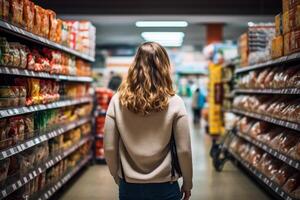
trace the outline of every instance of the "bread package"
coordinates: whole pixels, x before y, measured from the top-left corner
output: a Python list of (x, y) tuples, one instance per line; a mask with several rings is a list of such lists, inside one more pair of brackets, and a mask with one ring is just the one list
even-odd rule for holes
[(267, 129), (270, 129), (270, 124), (266, 122), (260, 121), (258, 122), (257, 122), (253, 125), (249, 131), (249, 135), (253, 138), (255, 139), (260, 135), (265, 133), (269, 130)]
[(32, 32), (37, 35), (42, 35), (41, 32), (42, 20), (42, 16), (43, 12), (42, 11), (43, 9), (39, 6), (35, 5), (34, 8), (34, 24)]
[(283, 165), (283, 164), (284, 163), (279, 160), (275, 158), (273, 158), (269, 164), (270, 165), (266, 166), (263, 170), (264, 170), (263, 172), (268, 178), (272, 178), (275, 174), (277, 174), (280, 169)]
[(288, 179), (289, 178), (294, 174), (296, 173), (296, 170), (293, 168), (287, 165), (283, 165), (277, 172), (276, 175), (275, 173), (271, 179), (273, 181), (279, 185), (279, 186), (283, 186), (284, 184)]
[(257, 167), (262, 157), (263, 153), (263, 151), (256, 147), (252, 146), (250, 150), (249, 151), (248, 157), (247, 160), (252, 166)]
[(10, 12), (11, 18), (11, 22), (16, 25), (19, 26), (23, 25), (23, 0), (10, 0), (10, 5), (11, 3), (10, 8), (11, 6)]
[(34, 3), (29, 0), (24, 0), (23, 13), (23, 25), (27, 31), (28, 30), (29, 32), (33, 32), (34, 22), (34, 11), (35, 13), (34, 7)]
[(297, 143), (297, 144), (289, 150), (288, 155), (297, 160), (300, 160), (300, 141), (298, 142)]
[(298, 186), (299, 188), (300, 182), (300, 174), (299, 172), (295, 174), (289, 178), (285, 184), (284, 183), (283, 189), (285, 192), (290, 193), (296, 189)]

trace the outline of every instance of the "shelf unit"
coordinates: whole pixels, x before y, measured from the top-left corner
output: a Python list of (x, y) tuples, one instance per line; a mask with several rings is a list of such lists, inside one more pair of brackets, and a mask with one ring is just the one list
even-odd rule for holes
[(62, 45), (58, 44), (47, 39), (36, 35), (23, 29), (13, 25), (0, 19), (0, 30), (4, 31), (10, 34), (18, 37), (22, 39), (27, 40), (40, 45), (55, 49), (60, 50), (90, 62), (94, 62), (95, 60), (94, 58), (90, 56), (83, 53), (79, 52), (75, 50)]
[(49, 159), (44, 163), (38, 167), (33, 170), (32, 170), (24, 176), (20, 178), (12, 183), (4, 186), (4, 188), (0, 190), (0, 199), (3, 199), (18, 189), (23, 186), (48, 169), (52, 167), (63, 159), (70, 155), (87, 142), (93, 139), (93, 137), (89, 136), (82, 138), (79, 142), (63, 152), (56, 155)]
[(254, 145), (261, 149), (270, 154), (276, 158), (282, 161), (288, 165), (295, 168), (296, 169), (300, 170), (300, 161), (293, 159), (274, 149), (265, 144), (250, 137), (246, 135), (239, 132), (237, 132), (236, 135), (241, 138)]
[[(16, 177), (8, 177), (5, 184), (0, 187), (0, 200), (5, 199), (11, 194), (30, 182), (35, 178), (61, 161), (76, 151), (86, 143), (95, 139), (91, 132), (88, 136), (84, 136), (75, 144), (68, 149), (59, 151), (56, 155), (51, 156), (44, 162), (38, 166), (34, 166), (24, 175), (16, 180)], [(45, 47), (63, 52), (72, 56), (82, 59), (87, 62), (94, 62), (95, 58), (91, 56), (73, 49), (54, 42), (46, 38), (34, 34), (1, 19), (0, 20), (0, 30), (7, 38), (13, 37), (14, 41), (27, 44), (31, 44), (36, 46)], [(65, 124), (55, 126), (43, 131), (35, 131), (36, 135), (4, 150), (0, 150), (0, 160), (10, 159), (9, 157), (16, 155), (51, 139), (59, 136), (86, 123), (91, 123), (93, 115), (89, 114), (87, 116)], [(15, 116), (27, 114), (46, 110), (79, 105), (93, 102), (93, 97), (89, 95), (83, 97), (79, 97), (75, 99), (68, 99), (62, 98), (58, 101), (52, 103), (29, 106), (15, 107), (4, 109), (0, 109), (0, 119)], [(30, 77), (44, 79), (51, 79), (57, 81), (66, 81), (82, 83), (93, 83), (93, 77), (71, 75), (53, 74), (46, 72), (40, 72), (0, 65), (0, 75), (3, 77)], [(69, 179), (73, 177), (77, 172), (91, 160), (92, 156), (91, 151), (90, 154), (83, 157), (81, 161), (71, 170), (64, 174), (64, 176), (56, 183), (49, 188), (43, 190), (44, 194), (39, 191), (39, 196), (34, 196), (35, 200), (49, 199), (57, 190), (67, 183)]]
[[(92, 159), (92, 154), (91, 154), (85, 158), (81, 161), (80, 162), (75, 168), (68, 172), (56, 183), (43, 192), (40, 196), (35, 199), (41, 200), (45, 200), (49, 199), (60, 189), (76, 174), (85, 166), (89, 163), (88, 162)], [(32, 200), (34, 200), (33, 198)]]
[(78, 120), (62, 126), (53, 130), (51, 130), (43, 134), (41, 134), (30, 139), (20, 143), (5, 150), (1, 151), (0, 152), (0, 160), (2, 160), (21, 152), (26, 150), (43, 142), (47, 141), (64, 133), (90, 121), (92, 119), (89, 117), (85, 117), (83, 118)]
[(279, 119), (263, 115), (255, 113), (245, 111), (234, 109), (232, 109), (232, 112), (237, 114), (253, 118), (264, 121), (275, 124), (276, 125), (291, 129), (298, 131), (300, 131), (300, 124)]
[(75, 99), (63, 100), (47, 104), (42, 104), (38, 105), (28, 106), (13, 108), (4, 109), (0, 110), (0, 119), (6, 117), (10, 117), (12, 116), (25, 114), (34, 112), (46, 110), (50, 109), (59, 108), (63, 107), (76, 105), (81, 104), (88, 103), (93, 101), (92, 97), (88, 96), (87, 97), (83, 97)]
[(236, 154), (229, 149), (227, 149), (228, 153), (239, 163), (257, 180), (262, 184), (269, 189), (279, 197), (281, 198), (279, 199), (290, 200), (296, 200), (296, 199), (292, 197), (284, 191), (283, 192), (282, 188), (272, 181), (267, 177), (252, 166), (246, 161), (242, 159)]
[(32, 71), (25, 69), (21, 69), (4, 66), (1, 66), (0, 64), (0, 74), (7, 75), (11, 75), (29, 77), (43, 78), (50, 79), (54, 79), (60, 81), (64, 81), (83, 82), (87, 82), (89, 83), (93, 81), (94, 80), (90, 77), (80, 76), (75, 76), (61, 75), (51, 74), (47, 72), (38, 72)]
[(253, 70), (262, 69), (268, 67), (284, 65), (292, 63), (298, 61), (300, 61), (300, 53), (295, 53), (288, 56), (284, 56), (280, 58), (266, 62), (263, 63), (250, 66), (237, 68), (235, 71), (235, 74), (238, 74), (248, 72)]
[(300, 89), (296, 88), (285, 88), (283, 89), (236, 89), (234, 90), (236, 94), (275, 94), (290, 95), (288, 94), (296, 95), (300, 95)]

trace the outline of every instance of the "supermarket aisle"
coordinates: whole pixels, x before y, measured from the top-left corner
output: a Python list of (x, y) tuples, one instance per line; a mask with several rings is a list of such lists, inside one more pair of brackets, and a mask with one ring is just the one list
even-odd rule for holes
[[(222, 173), (218, 173), (213, 170), (209, 156), (210, 141), (209, 137), (203, 134), (199, 127), (195, 127), (191, 125), (192, 129), (191, 136), (192, 140), (194, 173), (194, 188), (192, 192), (192, 200), (199, 200), (203, 199), (208, 200), (231, 200), (235, 199), (252, 200), (253, 198), (261, 200), (266, 200), (270, 199), (264, 192), (259, 189), (257, 185), (253, 184), (246, 175), (241, 172), (229, 162), (226, 165)], [(109, 172), (106, 166), (97, 166), (90, 167), (78, 181), (66, 193), (61, 199), (64, 200), (113, 200), (118, 199), (118, 192), (117, 188), (109, 174)], [(188, 100), (186, 104), (189, 104)]]

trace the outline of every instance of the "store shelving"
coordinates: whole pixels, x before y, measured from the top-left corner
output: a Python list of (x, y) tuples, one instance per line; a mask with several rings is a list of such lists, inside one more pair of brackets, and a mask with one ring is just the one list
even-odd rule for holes
[(27, 77), (31, 77), (42, 78), (60, 80), (64, 81), (83, 82), (92, 82), (93, 80), (91, 77), (77, 76), (60, 75), (52, 74), (45, 72), (37, 72), (24, 69), (12, 68), (13, 67), (1, 66), (0, 64), (0, 74), (9, 75), (22, 76)]
[(299, 61), (300, 61), (300, 53), (295, 53), (288, 56), (284, 56), (277, 59), (262, 63), (250, 66), (238, 68), (235, 71), (236, 74), (242, 73), (254, 70), (261, 69), (272, 66), (276, 66), (285, 65), (292, 62)]
[(242, 159), (236, 154), (230, 150), (228, 149), (229, 154), (237, 161), (254, 177), (261, 183), (268, 188), (272, 190), (272, 192), (276, 194), (276, 196), (280, 197), (280, 199), (289, 200), (296, 200), (296, 199), (292, 197), (284, 191), (283, 191), (281, 187), (272, 181), (267, 177), (252, 166), (246, 161)]
[(236, 109), (232, 109), (232, 113), (233, 112), (237, 114), (242, 115), (253, 118), (264, 121), (277, 125), (291, 129), (298, 131), (300, 131), (300, 124), (279, 119), (263, 115), (255, 113), (244, 111)]
[(92, 97), (89, 96), (85, 97), (80, 97), (82, 98), (63, 100), (47, 104), (42, 104), (38, 105), (28, 106), (13, 108), (4, 109), (0, 110), (0, 119), (6, 117), (10, 117), (12, 116), (25, 114), (34, 112), (39, 111), (51, 109), (58, 108), (75, 105), (91, 102), (93, 101)]
[(50, 140), (50, 139), (58, 136), (68, 131), (86, 123), (90, 121), (92, 119), (89, 117), (85, 117), (83, 118), (78, 120), (62, 126), (53, 130), (47, 132), (38, 136), (32, 138), (26, 141), (20, 143), (14, 146), (2, 151), (0, 151), (0, 160), (2, 160), (14, 155), (39, 144), (46, 141)]
[(41, 200), (45, 200), (49, 199), (61, 188), (79, 171), (85, 166), (86, 166), (89, 161), (91, 160), (92, 156), (92, 154), (91, 154), (85, 158), (81, 161), (80, 162), (75, 168), (68, 172), (56, 183), (50, 187), (45, 191), (37, 198), (35, 199)]
[(234, 89), (235, 93), (240, 94), (280, 94), (287, 95), (289, 94), (300, 95), (300, 89), (298, 88), (285, 88), (281, 89)]
[(54, 166), (54, 165), (74, 152), (83, 145), (87, 142), (93, 139), (93, 137), (89, 136), (83, 138), (77, 143), (68, 149), (54, 156), (49, 159), (44, 163), (33, 170), (32, 170), (24, 176), (22, 177), (10, 184), (5, 185), (3, 189), (1, 189), (0, 195), (0, 199), (3, 199), (27, 183), (32, 180), (40, 174), (44, 172), (48, 169)]
[(94, 62), (95, 60), (94, 58), (90, 56), (83, 53), (81, 53), (75, 50), (62, 45), (58, 44), (47, 39), (36, 35), (23, 29), (13, 25), (9, 23), (2, 20), (0, 20), (0, 30), (7, 32), (12, 35), (19, 37), (19, 38), (27, 40), (43, 46), (46, 46), (55, 49), (60, 50), (90, 62)]
[(300, 161), (293, 159), (283, 154), (276, 150), (271, 148), (267, 145), (248, 136), (239, 132), (237, 132), (236, 135), (254, 145), (258, 147), (268, 153), (280, 160), (293, 167), (296, 169), (300, 170)]

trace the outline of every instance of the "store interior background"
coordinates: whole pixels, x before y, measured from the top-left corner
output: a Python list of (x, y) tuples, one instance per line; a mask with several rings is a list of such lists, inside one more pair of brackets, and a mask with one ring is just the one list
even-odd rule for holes
[[(107, 87), (111, 72), (118, 74), (126, 75), (126, 71), (132, 60), (138, 45), (145, 41), (141, 35), (144, 32), (184, 32), (183, 44), (178, 47), (167, 47), (173, 66), (173, 75), (177, 88), (185, 88), (190, 87), (192, 92), (197, 86), (207, 92), (208, 68), (212, 47), (216, 44), (220, 44), (227, 50), (224, 59), (229, 60), (237, 56), (237, 40), (241, 34), (247, 31), (248, 24), (260, 22), (274, 22), (274, 16), (281, 11), (281, 0), (212, 0), (208, 1), (190, 0), (181, 1), (167, 0), (160, 1), (128, 0), (124, 1), (116, 0), (103, 1), (93, 0), (82, 1), (78, 0), (53, 0), (38, 2), (41, 6), (55, 10), (62, 19), (82, 19), (91, 21), (96, 27), (97, 31), (96, 40), (96, 61), (93, 65), (94, 75), (98, 80), (97, 87)], [(203, 127), (195, 126), (191, 123), (192, 127), (191, 135), (193, 144), (194, 168), (194, 188), (192, 194), (192, 200), (205, 199), (209, 200), (226, 199), (230, 200), (235, 199), (249, 200), (254, 198), (262, 200), (270, 198), (258, 185), (253, 184), (249, 178), (230, 163), (226, 164), (225, 168), (221, 174), (213, 169), (209, 155), (209, 151), (211, 144), (211, 138), (206, 135)], [(63, 200), (100, 199), (106, 200), (117, 199), (117, 189), (105, 165), (96, 165), (81, 173), (70, 187), (59, 197)], [(136, 27), (136, 21), (184, 21), (188, 23), (188, 27)], [(190, 96), (185, 98), (189, 111), (191, 95), (182, 91), (182, 96)]]

